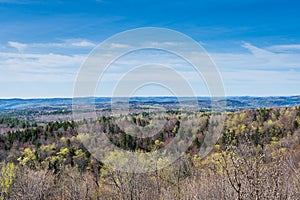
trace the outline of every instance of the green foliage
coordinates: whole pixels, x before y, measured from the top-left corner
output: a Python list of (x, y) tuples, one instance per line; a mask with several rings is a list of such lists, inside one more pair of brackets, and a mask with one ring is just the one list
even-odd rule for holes
[[(2, 148), (5, 152), (9, 150), (17, 152), (19, 164), (34, 169), (44, 168), (58, 172), (66, 166), (75, 167), (81, 172), (91, 169), (92, 164), (92, 160), (90, 155), (84, 146), (89, 146), (97, 143), (97, 136), (90, 133), (78, 133), (76, 128), (80, 125), (96, 130), (100, 127), (104, 134), (116, 145), (121, 149), (133, 152), (152, 152), (165, 147), (174, 137), (178, 137), (178, 145), (185, 145), (185, 137), (193, 137), (192, 146), (186, 151), (193, 157), (205, 145), (204, 138), (208, 135), (211, 121), (211, 112), (187, 112), (182, 111), (178, 112), (169, 112), (165, 115), (159, 113), (153, 114), (145, 113), (139, 114), (135, 113), (126, 115), (106, 116), (102, 116), (98, 121), (88, 120), (84, 120), (76, 122), (70, 121), (60, 122), (56, 121), (35, 127), (31, 127), (14, 131), (10, 131), (0, 137), (0, 142)], [(292, 108), (276, 108), (249, 110), (236, 112), (228, 112), (221, 131), (222, 134), (218, 143), (213, 149), (214, 152), (221, 152), (231, 145), (239, 146), (249, 139), (251, 144), (257, 149), (263, 149), (268, 145), (278, 145), (282, 138), (292, 135), (299, 127), (299, 112), (298, 108), (290, 107)], [(162, 119), (166, 119), (166, 122), (160, 131), (148, 137), (132, 136), (130, 131), (124, 130), (115, 121), (117, 118), (121, 122), (134, 121), (137, 126), (151, 129), (153, 125), (153, 118)], [(119, 155), (114, 157), (122, 160)], [(190, 123), (185, 125), (184, 120)], [(107, 147), (100, 147), (104, 149)]]
[[(300, 107), (292, 107), (290, 108), (266, 108), (225, 113), (227, 116), (220, 130), (221, 136), (217, 144), (213, 146), (211, 153), (205, 159), (198, 156), (199, 149), (206, 146), (205, 140), (212, 129), (209, 125), (218, 125), (217, 121), (212, 121), (211, 112), (200, 112), (168, 111), (166, 115), (158, 113), (153, 115), (148, 113), (133, 113), (126, 115), (103, 116), (98, 120), (84, 120), (76, 122), (70, 121), (60, 122), (56, 121), (34, 127), (16, 128), (18, 125), (6, 133), (0, 136), (0, 142), (3, 153), (19, 157), (16, 162), (13, 156), (5, 157), (10, 163), (2, 163), (1, 174), (1, 197), (7, 199), (13, 188), (15, 180), (21, 177), (15, 175), (23, 169), (27, 169), (34, 174), (40, 174), (34, 172), (43, 172), (41, 180), (51, 174), (52, 178), (59, 180), (66, 172), (75, 173), (79, 176), (75, 179), (73, 173), (65, 177), (71, 177), (68, 183), (61, 180), (65, 190), (60, 194), (77, 187), (84, 178), (89, 178), (97, 185), (96, 189), (101, 194), (103, 188), (117, 196), (119, 192), (124, 192), (122, 183), (131, 191), (141, 187), (145, 184), (162, 195), (160, 188), (165, 187), (163, 191), (177, 190), (178, 194), (167, 198), (179, 199), (181, 182), (188, 182), (198, 179), (199, 183), (204, 179), (198, 174), (209, 173), (208, 177), (219, 178), (223, 176), (232, 176), (236, 174), (241, 178), (247, 177), (252, 184), (255, 166), (260, 166), (256, 170), (269, 169), (274, 164), (276, 159), (286, 156), (288, 162), (299, 154), (299, 141), (296, 137), (299, 133)], [(164, 155), (155, 160), (150, 156), (154, 151), (166, 147), (174, 138), (178, 137), (178, 149), (185, 145), (186, 137), (193, 138), (192, 146), (187, 150), (186, 163), (193, 162), (193, 176), (191, 176), (189, 164), (179, 165), (174, 165), (169, 168), (157, 170), (170, 160)], [(98, 163), (90, 154), (86, 148), (97, 143), (97, 134), (92, 131), (100, 129), (115, 145), (126, 151), (114, 151)], [(160, 131), (147, 137), (129, 134), (136, 129), (123, 129), (121, 125), (114, 120), (118, 119), (121, 122), (131, 121), (138, 127), (153, 129), (153, 117), (167, 120)], [(149, 179), (140, 178), (141, 182), (134, 185), (134, 178), (138, 175), (129, 173), (133, 170), (139, 171), (142, 166), (144, 171), (153, 170), (144, 176)], [(111, 164), (116, 163), (123, 167), (126, 172), (120, 172)], [(80, 125), (84, 126), (83, 131), (78, 133), (76, 128)], [(298, 162), (290, 163), (284, 167), (298, 166)], [(249, 151), (238, 151), (246, 146)], [(96, 148), (108, 149), (105, 145), (100, 147), (96, 145)], [(280, 176), (282, 174), (276, 172), (272, 177)], [(109, 187), (114, 184), (118, 185), (114, 189)], [(104, 180), (109, 184), (101, 185)], [(238, 183), (234, 183), (235, 187), (240, 187)], [(223, 180), (221, 185), (229, 182)], [(183, 120), (189, 122), (184, 125)], [(91, 129), (91, 133), (84, 133)], [(296, 169), (288, 173), (293, 174)], [(109, 200), (116, 196), (109, 196)], [(137, 165), (144, 162), (143, 166)], [(293, 152), (294, 157), (289, 156)]]
[(5, 199), (5, 197), (9, 194), (11, 186), (13, 185), (14, 181), (16, 178), (17, 174), (18, 166), (17, 166), (13, 163), (1, 163), (2, 167), (1, 168), (0, 180), (1, 186), (1, 199)]
[(17, 118), (11, 118), (3, 117), (1, 118), (0, 119), (0, 124), (4, 124), (9, 128), (24, 128), (32, 126), (34, 126), (37, 124), (35, 123), (30, 124), (30, 123), (26, 121), (20, 120)]
[(27, 166), (31, 168), (35, 168), (37, 166), (38, 156), (37, 151), (35, 150), (30, 149), (32, 148), (26, 148), (22, 153), (22, 157), (18, 158), (18, 162), (19, 161), (21, 165)]

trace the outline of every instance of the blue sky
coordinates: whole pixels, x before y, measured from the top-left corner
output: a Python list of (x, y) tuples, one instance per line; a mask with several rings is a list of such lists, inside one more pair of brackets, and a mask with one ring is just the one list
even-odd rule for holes
[[(107, 38), (117, 33), (130, 29), (144, 27), (163, 27), (182, 32), (200, 43), (207, 51), (217, 66), (223, 78), (225, 91), (228, 96), (239, 95), (264, 96), (279, 95), (295, 95), (300, 94), (299, 88), (300, 84), (300, 2), (295, 0), (288, 1), (278, 0), (230, 0), (226, 1), (218, 0), (186, 1), (136, 0), (79, 0), (75, 1), (64, 0), (39, 1), (35, 0), (0, 0), (0, 98), (9, 98), (18, 97), (22, 98), (43, 97), (71, 97), (73, 93), (73, 85), (81, 65), (91, 50), (98, 44)], [(147, 88), (147, 92), (143, 90), (139, 95), (165, 95), (162, 91), (157, 91), (153, 88)], [(192, 85), (198, 96), (207, 94), (197, 87), (199, 83), (194, 81)], [(109, 95), (111, 88), (107, 82), (105, 89), (97, 94), (101, 96)], [(159, 59), (171, 59), (161, 55)]]

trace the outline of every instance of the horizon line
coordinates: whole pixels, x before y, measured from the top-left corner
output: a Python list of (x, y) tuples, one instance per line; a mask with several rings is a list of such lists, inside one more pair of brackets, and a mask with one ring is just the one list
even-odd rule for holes
[(94, 96), (76, 97), (27, 97), (16, 97), (0, 98), (0, 100), (33, 100), (52, 99), (67, 99), (86, 98), (196, 98), (194, 97), (199, 98), (223, 98), (242, 97), (262, 98), (275, 97), (299, 97), (300, 99), (300, 94), (296, 94), (298, 95), (268, 95), (264, 96), (258, 95), (237, 95), (217, 96), (213, 97), (209, 96), (169, 96), (168, 95), (164, 96), (163, 95), (159, 96), (118, 96), (114, 97), (110, 96)]

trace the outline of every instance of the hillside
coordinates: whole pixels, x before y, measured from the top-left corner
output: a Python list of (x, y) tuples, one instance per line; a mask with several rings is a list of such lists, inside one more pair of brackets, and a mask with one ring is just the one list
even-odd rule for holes
[[(243, 97), (227, 97), (226, 100), (227, 109), (235, 110), (246, 109), (251, 109), (265, 107), (288, 106), (294, 106), (300, 104), (300, 96), (290, 96), (258, 97), (251, 97), (245, 96)], [(0, 99), (0, 110), (22, 109), (31, 108), (38, 108), (57, 107), (55, 108), (64, 107), (72, 107), (72, 98), (52, 98), (50, 99)], [(130, 97), (129, 102), (134, 105), (145, 104), (164, 104), (170, 105), (178, 103), (179, 100), (175, 97)], [(97, 105), (102, 106), (110, 103), (112, 99), (108, 97), (97, 97), (93, 98), (86, 98), (91, 100)], [(210, 97), (197, 97), (200, 110), (201, 109), (208, 109), (210, 104)], [(127, 98), (114, 98), (113, 101), (118, 102), (125, 102), (129, 100)], [(188, 103), (193, 98), (185, 97), (181, 97), (180, 101)], [(87, 102), (91, 102), (88, 99)]]
[[(24, 117), (14, 118), (4, 116), (0, 117), (0, 125), (1, 133), (0, 137), (1, 181), (1, 196), (6, 199), (148, 199), (152, 198), (159, 199), (226, 199), (230, 198), (243, 199), (300, 199), (300, 130), (300, 106), (286, 107), (261, 108), (222, 113), (216, 115), (225, 117), (223, 121), (214, 121), (211, 111), (199, 111), (187, 112), (175, 110), (170, 110), (164, 114), (139, 112), (116, 116), (103, 115), (97, 120), (36, 122), (32, 121), (23, 121)], [(157, 150), (164, 149), (176, 138), (179, 145), (188, 144), (186, 139), (190, 138), (192, 142), (182, 155), (170, 165), (164, 166), (170, 157), (164, 154), (158, 159), (156, 168), (140, 173), (131, 173), (137, 170), (146, 170), (119, 152), (96, 139), (106, 136), (113, 145), (124, 150), (149, 155)], [(132, 135), (129, 128), (133, 126), (144, 127), (151, 126), (155, 118), (165, 118), (166, 122), (158, 132), (143, 138)], [(110, 161), (122, 164), (122, 170), (109, 165)], [(105, 158), (99, 159), (96, 154), (111, 151)], [(211, 143), (209, 138), (212, 133), (216, 136), (216, 143)], [(131, 121), (130, 127), (122, 126)], [(209, 153), (204, 157), (203, 150)], [(245, 96), (243, 103), (248, 102)], [(132, 166), (139, 166), (135, 170)], [(279, 97), (276, 102), (280, 102)]]

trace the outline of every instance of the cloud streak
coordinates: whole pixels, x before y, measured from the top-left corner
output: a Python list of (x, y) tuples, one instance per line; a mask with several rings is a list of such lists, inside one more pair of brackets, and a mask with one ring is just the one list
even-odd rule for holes
[[(295, 86), (300, 85), (300, 53), (295, 51), (291, 52), (275, 52), (279, 49), (298, 49), (297, 44), (283, 45), (277, 45), (261, 48), (249, 43), (243, 43), (242, 46), (249, 52), (223, 53), (211, 53), (210, 55), (220, 71), (228, 95), (261, 95), (286, 94), (300, 94), (300, 90)], [(74, 82), (81, 65), (88, 54), (74, 54), (67, 55), (60, 53), (27, 53), (32, 47), (39, 48), (55, 47), (70, 48), (90, 48), (95, 46), (96, 44), (85, 39), (77, 40), (72, 39), (61, 43), (35, 43), (27, 44), (15, 42), (8, 42), (9, 47), (15, 48), (19, 52), (0, 52), (0, 81), (3, 82), (17, 81), (22, 82), (34, 82), (39, 83), (47, 81), (51, 83), (64, 82)], [(129, 56), (120, 59), (110, 66), (102, 80), (106, 86), (109, 82), (117, 82), (123, 74), (131, 68), (146, 63), (159, 63), (171, 67), (183, 76), (187, 80), (191, 82), (196, 91), (199, 87), (203, 88), (203, 79), (193, 70), (192, 66), (184, 61), (177, 58), (172, 55), (156, 53), (148, 54), (144, 52), (140, 52), (134, 56), (126, 55)], [(145, 79), (148, 75), (145, 69), (145, 74), (138, 74), (134, 77), (134, 81)], [(126, 48), (121, 44), (113, 44), (110, 49), (121, 48)], [(107, 91), (112, 90), (113, 87), (108, 86)], [(283, 87), (286, 91), (281, 91)], [(162, 76), (156, 76), (162, 78)]]
[(268, 47), (268, 50), (275, 51), (283, 52), (290, 51), (300, 51), (300, 44), (290, 44), (288, 45), (275, 45)]
[[(42, 82), (46, 80), (54, 82), (58, 80), (69, 81), (73, 81), (79, 67), (85, 58), (85, 55), (71, 55), (73, 56), (54, 54), (36, 54), (14, 53), (0, 53), (0, 82), (21, 81), (40, 81)], [(72, 77), (69, 75), (72, 74)]]
[(20, 52), (21, 52), (27, 48), (27, 44), (16, 42), (10, 41), (9, 40), (8, 45), (16, 49)]
[(38, 3), (41, 1), (35, 0), (0, 0), (0, 3), (9, 4), (27, 4)]
[(96, 46), (96, 43), (90, 41), (85, 39), (70, 39), (66, 40), (62, 41), (64, 42), (50, 43), (24, 43), (13, 41), (9, 41), (8, 44), (11, 48), (12, 47), (21, 52), (25, 50), (29, 50), (33, 48), (40, 48), (38, 49), (45, 48), (92, 48)]

